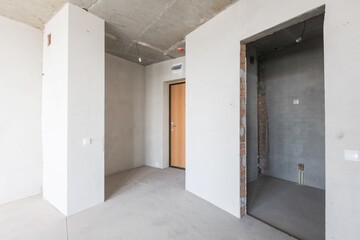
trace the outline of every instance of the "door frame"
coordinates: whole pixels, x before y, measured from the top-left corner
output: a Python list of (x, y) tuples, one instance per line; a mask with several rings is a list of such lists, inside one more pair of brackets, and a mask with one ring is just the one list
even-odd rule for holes
[(246, 123), (247, 117), (246, 113), (247, 99), (247, 80), (246, 76), (247, 64), (246, 66), (247, 61), (246, 46), (247, 44), (272, 34), (276, 32), (311, 18), (325, 13), (325, 4), (324, 6), (319, 7), (288, 20), (280, 24), (270, 28), (266, 30), (255, 34), (251, 36), (240, 41), (240, 108), (240, 173), (240, 217), (247, 215), (247, 132)]
[[(187, 168), (182, 168), (174, 166), (171, 165), (171, 86), (176, 85), (185, 84), (185, 88), (186, 86), (186, 82), (184, 78), (183, 80), (174, 82), (175, 83), (169, 83), (168, 88), (169, 93), (168, 96), (168, 100), (169, 104), (168, 109), (169, 112), (168, 119), (169, 142), (168, 150), (169, 152), (169, 167), (176, 168), (184, 170)], [(186, 140), (186, 130), (185, 132), (185, 142)], [(185, 106), (185, 111), (186, 109), (186, 104)], [(185, 149), (185, 154), (186, 152), (186, 147)], [(185, 121), (186, 123), (186, 118)], [(186, 94), (185, 95), (186, 97)], [(185, 163), (186, 165), (186, 162)]]

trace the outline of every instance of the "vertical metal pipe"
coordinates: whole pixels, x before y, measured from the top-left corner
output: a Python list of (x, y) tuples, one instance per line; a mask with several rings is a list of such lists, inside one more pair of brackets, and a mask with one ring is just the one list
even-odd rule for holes
[(304, 185), (304, 165), (303, 163), (299, 163), (298, 165), (299, 175), (299, 183), (300, 185)]

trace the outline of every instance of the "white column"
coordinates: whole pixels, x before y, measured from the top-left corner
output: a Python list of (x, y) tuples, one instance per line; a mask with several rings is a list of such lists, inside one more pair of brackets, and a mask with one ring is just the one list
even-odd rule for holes
[(61, 11), (47, 23), (44, 31), (43, 96), (43, 134), (44, 188), (43, 192), (44, 198), (65, 215), (71, 215), (100, 203), (104, 201), (104, 68), (104, 21), (80, 8), (70, 4), (66, 4)]

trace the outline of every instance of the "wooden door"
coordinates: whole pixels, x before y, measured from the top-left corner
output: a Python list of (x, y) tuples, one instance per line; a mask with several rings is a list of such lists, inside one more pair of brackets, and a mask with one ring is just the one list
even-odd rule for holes
[(185, 168), (185, 83), (178, 84), (174, 84), (170, 85), (170, 166), (175, 167), (181, 168)]

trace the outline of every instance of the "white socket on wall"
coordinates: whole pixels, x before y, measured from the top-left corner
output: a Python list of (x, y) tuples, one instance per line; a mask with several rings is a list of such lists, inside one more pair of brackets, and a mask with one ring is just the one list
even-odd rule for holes
[(354, 161), (359, 162), (360, 160), (360, 151), (358, 150), (345, 150), (344, 152), (344, 156), (345, 160), (350, 161)]
[(92, 139), (90, 138), (84, 138), (83, 141), (83, 146), (87, 146), (91, 144), (92, 143)]

